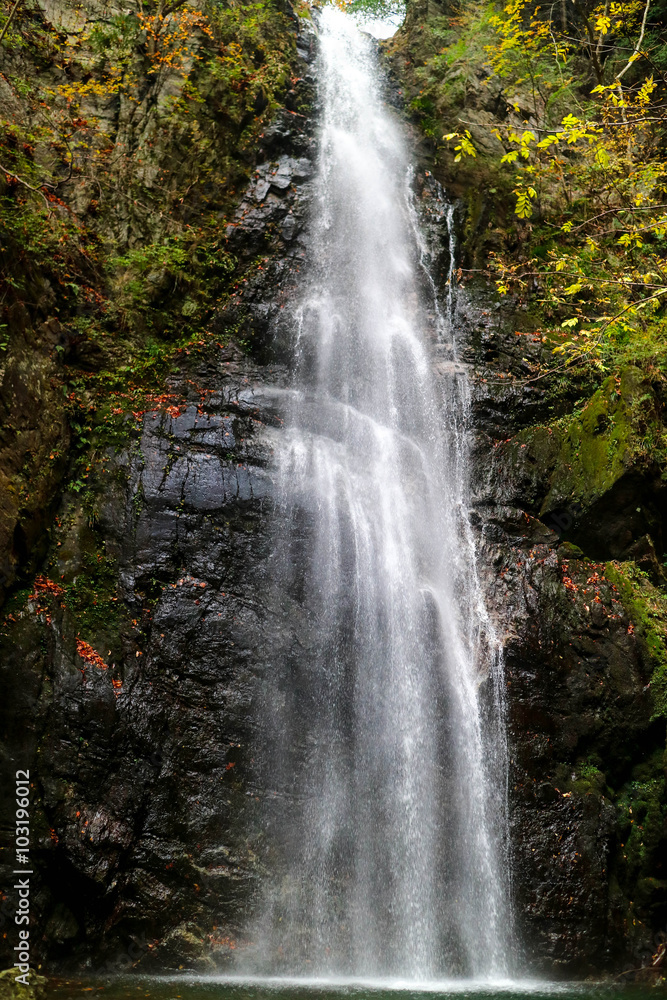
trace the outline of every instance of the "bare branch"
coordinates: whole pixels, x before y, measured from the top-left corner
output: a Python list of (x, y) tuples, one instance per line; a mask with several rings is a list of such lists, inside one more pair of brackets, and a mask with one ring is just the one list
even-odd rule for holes
[(18, 8), (20, 0), (15, 0), (14, 5), (9, 15), (8, 19), (0, 33), (0, 43), (1, 43), (10, 25)]
[(638, 39), (635, 48), (626, 65), (617, 75), (615, 79), (619, 82), (619, 86), (622, 96), (622, 88), (620, 84), (621, 78), (629, 68), (636, 58), (639, 53), (644, 37), (648, 13), (650, 6), (651, 0), (647, 0), (644, 13), (639, 37)]
[[(600, 64), (600, 57), (602, 45), (603, 38), (604, 36), (602, 31), (600, 31), (595, 51), (596, 59), (599, 66)], [(610, 0), (605, 0), (604, 17), (606, 19), (608, 15), (609, 9), (609, 4)]]
[(48, 214), (50, 215), (51, 207), (47, 198), (42, 189), (31, 185), (18, 175), (7, 169), (0, 164), (0, 170), (7, 176), (12, 178), (17, 182), (28, 189), (40, 195), (44, 199)]

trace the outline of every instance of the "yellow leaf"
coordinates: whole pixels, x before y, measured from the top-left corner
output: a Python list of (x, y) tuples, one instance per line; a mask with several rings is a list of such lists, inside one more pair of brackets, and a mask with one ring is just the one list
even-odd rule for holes
[(597, 163), (601, 166), (606, 169), (609, 165), (609, 157), (607, 151), (602, 147), (597, 147), (595, 154), (595, 158)]

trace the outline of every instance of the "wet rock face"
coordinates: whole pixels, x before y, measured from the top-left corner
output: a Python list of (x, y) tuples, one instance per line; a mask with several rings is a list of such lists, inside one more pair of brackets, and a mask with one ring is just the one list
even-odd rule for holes
[[(110, 453), (91, 508), (84, 509), (72, 495), (63, 501), (52, 547), (31, 593), (17, 594), (0, 636), (0, 666), (6, 698), (0, 712), (4, 736), (14, 755), (4, 768), (30, 767), (33, 789), (34, 925), (45, 931), (34, 952), (53, 968), (211, 968), (232, 958), (259, 864), (252, 780), (252, 703), (278, 649), (292, 641), (293, 619), (276, 608), (287, 600), (267, 568), (275, 546), (271, 514), (275, 498), (270, 454), (280, 426), (280, 392), (289, 380), (285, 366), (270, 358), (269, 343), (285, 344), (289, 328), (282, 315), (307, 252), (306, 224), (312, 169), (311, 123), (285, 109), (265, 133), (263, 154), (228, 233), (228, 246), (241, 262), (257, 261), (214, 322), (218, 340), (201, 352), (185, 352), (165, 389), (188, 404), (146, 412), (140, 434), (119, 453)], [(91, 603), (105, 605), (99, 614), (89, 607), (91, 628), (83, 634), (69, 602), (72, 587), (91, 579)], [(313, 54), (313, 33), (305, 26), (298, 39), (306, 77)], [(1, 808), (8, 843), (14, 820), (11, 799)], [(4, 961), (10, 960), (13, 940), (6, 935)], [(5, 922), (12, 917), (10, 899), (1, 914)]]
[(651, 704), (644, 691), (650, 678), (618, 592), (605, 578), (605, 565), (562, 556), (540, 527), (526, 518), (523, 538), (494, 552), (499, 572), (493, 587), (499, 604), (513, 613), (505, 651), (511, 747), (511, 822), (517, 913), (527, 960), (541, 973), (584, 974), (615, 966), (618, 956), (610, 936), (610, 880), (614, 864), (617, 816), (610, 785), (617, 787), (629, 777), (638, 748), (651, 737)]
[(458, 297), (464, 356), (474, 369), (471, 421), (474, 440), (472, 480), (489, 605), (504, 639), (510, 750), (510, 816), (516, 925), (523, 966), (545, 976), (578, 976), (640, 967), (657, 954), (667, 911), (667, 797), (665, 793), (664, 610), (662, 557), (665, 517), (662, 472), (644, 441), (662, 434), (661, 392), (636, 369), (592, 385), (576, 379), (537, 383), (526, 380), (529, 365), (543, 349), (540, 339), (524, 333), (530, 322), (487, 306), (483, 291)]
[[(13, 728), (17, 762), (28, 762), (35, 791), (36, 862), (41, 884), (35, 904), (36, 923), (48, 930), (41, 947), (55, 961), (140, 964), (201, 965), (219, 926), (234, 934), (256, 866), (245, 808), (244, 774), (251, 701), (257, 676), (269, 667), (276, 627), (262, 595), (262, 576), (271, 545), (269, 533), (272, 481), (267, 469), (274, 415), (264, 398), (268, 375), (234, 349), (223, 353), (202, 372), (193, 372), (201, 389), (209, 376), (216, 386), (203, 407), (194, 402), (181, 412), (147, 414), (138, 448), (120, 459), (123, 481), (107, 486), (96, 527), (118, 569), (118, 593), (126, 611), (119, 636), (94, 650), (81, 644), (59, 599), (37, 593), (16, 619), (2, 662), (8, 696), (2, 720)], [(24, 678), (20, 688), (6, 681), (18, 673)]]
[[(216, 329), (222, 333), (232, 327), (237, 338), (255, 357), (264, 362), (289, 362), (293, 323), (293, 318), (289, 308), (295, 297), (299, 273), (307, 264), (307, 250), (303, 238), (307, 212), (313, 193), (314, 150), (310, 136), (301, 132), (291, 141), (291, 146), (306, 155), (294, 156), (286, 154), (258, 166), (232, 223), (227, 229), (228, 245), (243, 260), (259, 259), (260, 263), (242, 283), (216, 321)], [(273, 294), (267, 294), (267, 289), (273, 289)]]
[(11, 358), (1, 351), (0, 368), (0, 603), (23, 570), (34, 570), (44, 556), (48, 543), (48, 529), (58, 503), (58, 488), (66, 468), (70, 433), (57, 380), (58, 366), (52, 355), (55, 346), (62, 348), (62, 329), (54, 316), (46, 320), (53, 297), (47, 283), (47, 288), (34, 287), (37, 317), (30, 317), (25, 309), (16, 308), (11, 316), (16, 334)]

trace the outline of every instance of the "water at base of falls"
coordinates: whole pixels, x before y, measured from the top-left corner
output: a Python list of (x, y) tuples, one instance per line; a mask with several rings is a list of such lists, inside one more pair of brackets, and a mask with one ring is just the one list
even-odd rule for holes
[(467, 515), (466, 415), (467, 385), (464, 369), (455, 365), (436, 385), (431, 372), (432, 348), (450, 327), (436, 318), (420, 263), (420, 240), (406, 182), (410, 167), (399, 126), (384, 108), (372, 43), (335, 7), (325, 7), (320, 18), (319, 88), (322, 111), (317, 198), (312, 219), (312, 260), (303, 281), (294, 349), (294, 377), (277, 450), (279, 489), (274, 570), (303, 624), (301, 635), (275, 661), (260, 698), (258, 754), (264, 761), (267, 872), (252, 923), (244, 961), (258, 974), (333, 975), (435, 980), (453, 976), (501, 978), (506, 975), (510, 942), (505, 846), (505, 750), (502, 721), (501, 669), (476, 576), (474, 543)]
[(99, 980), (49, 980), (48, 1000), (88, 1000), (91, 990), (104, 990), (105, 1000), (136, 1000), (137, 995), (150, 1000), (172, 1000), (176, 997), (186, 1000), (276, 1000), (283, 997), (294, 1000), (347, 1000), (352, 995), (377, 1000), (459, 1000), (599, 1000), (647, 1000), (656, 990), (648, 985), (627, 985), (616, 983), (550, 983), (526, 980), (520, 983), (484, 983), (465, 980), (416, 984), (404, 981), (355, 980), (339, 982), (329, 978), (295, 979), (287, 977), (273, 978), (178, 975), (164, 976), (141, 976), (134, 974), (130, 976)]

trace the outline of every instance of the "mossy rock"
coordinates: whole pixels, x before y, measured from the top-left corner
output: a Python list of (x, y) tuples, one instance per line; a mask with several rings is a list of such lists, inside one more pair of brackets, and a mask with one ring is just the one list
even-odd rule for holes
[(649, 456), (655, 458), (655, 448), (664, 448), (663, 428), (654, 391), (639, 369), (632, 367), (623, 372), (620, 378), (609, 377), (564, 430), (560, 451), (551, 480), (550, 490), (542, 505), (543, 512), (561, 508), (564, 504), (574, 502), (589, 507), (613, 486), (634, 463)]
[(619, 376), (608, 377), (578, 411), (549, 423), (527, 427), (497, 448), (495, 480), (507, 501), (535, 514), (564, 540), (577, 546), (589, 559), (636, 561), (651, 574), (653, 582), (665, 582), (665, 567), (661, 566), (664, 549), (663, 510), (667, 494), (667, 444), (660, 384), (632, 365)]
[(16, 978), (20, 973), (17, 967), (0, 971), (0, 1000), (37, 1000), (43, 1000), (46, 996), (46, 981), (45, 977), (37, 975), (32, 969), (29, 974), (29, 985), (25, 986), (21, 983), (16, 982)]
[(195, 969), (200, 972), (212, 972), (216, 969), (211, 954), (210, 944), (200, 928), (191, 922), (185, 922), (175, 928), (161, 941), (156, 950), (143, 964), (149, 964), (156, 958), (162, 968), (165, 964), (180, 969)]
[(520, 478), (522, 491), (540, 505), (541, 515), (575, 504), (582, 508), (590, 507), (614, 486), (627, 471), (643, 460), (667, 459), (667, 449), (658, 401), (652, 386), (638, 368), (630, 367), (619, 377), (609, 377), (577, 413), (547, 426), (541, 424), (527, 428), (516, 435), (509, 446), (513, 452), (503, 461), (512, 465)]
[(667, 717), (667, 598), (662, 590), (654, 586), (645, 574), (632, 563), (609, 562), (605, 568), (605, 576), (618, 590), (622, 601), (643, 648), (644, 655), (653, 667), (650, 684), (655, 711), (654, 718)]

